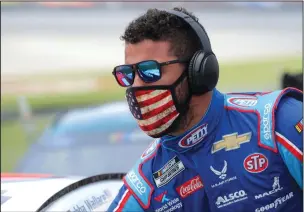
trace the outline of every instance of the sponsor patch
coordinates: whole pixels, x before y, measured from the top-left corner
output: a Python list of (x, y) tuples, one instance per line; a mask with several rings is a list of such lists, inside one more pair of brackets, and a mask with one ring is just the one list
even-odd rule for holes
[[(157, 202), (159, 200), (164, 200), (163, 205), (155, 210), (155, 212), (170, 212), (178, 210), (182, 208), (183, 206), (183, 205), (179, 198), (171, 198), (166, 195), (167, 193), (168, 192), (164, 192), (155, 198), (158, 198)], [(160, 199), (163, 198), (165, 199)]]
[(172, 180), (175, 176), (182, 172), (185, 168), (182, 162), (176, 155), (174, 158), (173, 158), (164, 165), (161, 169), (154, 173), (153, 172), (153, 177), (156, 185), (158, 188), (166, 184)]
[(146, 188), (144, 184), (141, 180), (133, 170), (129, 171), (131, 172), (128, 172), (127, 176), (125, 177), (127, 177), (127, 181), (131, 183), (129, 184), (135, 189), (137, 194), (142, 195), (146, 193)]
[(221, 208), (235, 203), (238, 202), (242, 201), (248, 198), (247, 194), (244, 190), (240, 190), (240, 191), (235, 192), (228, 195), (220, 196), (218, 197), (215, 203), (217, 207), (217, 208)]
[(267, 103), (264, 107), (263, 115), (262, 120), (262, 132), (264, 139), (268, 141), (269, 140), (270, 140), (272, 136), (271, 133), (272, 133), (271, 128), (271, 117), (272, 119), (271, 112), (272, 105), (271, 103)]
[(157, 139), (150, 144), (150, 145), (144, 152), (141, 156), (141, 160), (144, 160), (151, 155), (152, 155), (152, 153), (156, 150), (159, 143), (160, 143), (160, 139)]
[(268, 161), (267, 157), (260, 153), (254, 153), (246, 157), (243, 163), (244, 168), (249, 172), (252, 173), (259, 173), (265, 170), (268, 166)]
[(298, 122), (295, 126), (295, 127), (299, 134), (300, 133), (303, 131), (303, 117), (302, 120)]
[(235, 98), (237, 97), (232, 97), (228, 99), (228, 102), (234, 105), (242, 107), (251, 107), (256, 105), (258, 101), (257, 98), (253, 97), (241, 97)]
[(187, 197), (198, 190), (202, 188), (203, 188), (203, 184), (199, 175), (198, 175), (193, 178), (189, 180), (177, 188), (176, 189), (179, 194), (182, 198), (186, 198)]
[(274, 181), (272, 186), (272, 190), (265, 192), (261, 194), (255, 195), (255, 199), (259, 199), (263, 198), (267, 196), (269, 196), (283, 189), (283, 187), (281, 187), (279, 181), (279, 177), (274, 177)]
[(208, 124), (204, 124), (196, 128), (189, 133), (180, 140), (178, 144), (179, 144), (180, 147), (184, 148), (188, 148), (193, 146), (199, 143), (204, 139), (207, 134), (207, 130)]
[(213, 144), (211, 151), (212, 154), (219, 151), (223, 149), (225, 149), (225, 151), (229, 151), (238, 149), (242, 146), (240, 145), (244, 143), (250, 142), (251, 136), (251, 132), (245, 133), (241, 135), (238, 135), (237, 131), (236, 133), (234, 133), (222, 136), (223, 139), (214, 143)]
[(237, 179), (237, 177), (236, 176), (230, 177), (226, 179), (227, 175), (226, 173), (228, 168), (228, 165), (226, 161), (224, 159), (224, 164), (222, 169), (221, 170), (217, 170), (211, 166), (210, 165), (210, 169), (215, 175), (219, 176), (217, 177), (223, 181), (221, 181), (210, 186), (213, 188), (217, 187), (224, 184)]
[(167, 191), (165, 191), (159, 195), (153, 198), (157, 201), (163, 203), (167, 202), (171, 199), (167, 198)]
[(267, 211), (271, 209), (273, 211), (272, 209), (275, 209), (286, 201), (292, 198), (293, 196), (293, 192), (290, 192), (290, 193), (282, 197), (277, 198), (275, 201), (262, 207), (255, 209), (255, 212), (262, 212)]
[(153, 188), (149, 181), (145, 179), (144, 178), (141, 174), (141, 164), (139, 159), (136, 164), (133, 167), (126, 175), (123, 180), (126, 186), (129, 190), (134, 192), (134, 194), (133, 194), (139, 202), (139, 203), (145, 207), (149, 206), (150, 200), (150, 196), (152, 192)]
[(210, 186), (213, 188), (215, 188), (222, 185), (230, 182), (231, 181), (237, 180), (237, 178), (238, 177), (234, 176), (232, 177), (231, 177), (219, 182), (212, 185)]
[(224, 179), (226, 178), (227, 174), (226, 175), (227, 169), (227, 163), (224, 159), (224, 165), (221, 171), (215, 170), (211, 165), (210, 167), (211, 171), (215, 174), (219, 176), (219, 178), (223, 180)]

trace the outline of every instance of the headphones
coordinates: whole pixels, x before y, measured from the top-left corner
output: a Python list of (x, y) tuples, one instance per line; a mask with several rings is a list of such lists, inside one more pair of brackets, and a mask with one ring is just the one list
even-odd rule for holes
[(210, 41), (208, 36), (203, 26), (188, 15), (184, 13), (178, 11), (172, 10), (163, 10), (168, 13), (176, 16), (180, 18), (192, 28), (200, 40), (201, 45), (201, 49), (194, 53), (190, 61), (188, 69), (189, 84), (192, 94), (197, 95), (201, 95), (205, 93), (214, 89), (218, 81), (219, 75), (219, 65), (217, 59), (215, 55), (212, 51)]

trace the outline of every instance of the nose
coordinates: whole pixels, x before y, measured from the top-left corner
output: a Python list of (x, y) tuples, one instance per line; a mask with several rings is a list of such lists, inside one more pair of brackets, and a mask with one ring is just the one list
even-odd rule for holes
[(139, 76), (138, 72), (136, 70), (135, 75), (134, 82), (132, 86), (135, 87), (139, 87), (147, 85), (146, 84)]

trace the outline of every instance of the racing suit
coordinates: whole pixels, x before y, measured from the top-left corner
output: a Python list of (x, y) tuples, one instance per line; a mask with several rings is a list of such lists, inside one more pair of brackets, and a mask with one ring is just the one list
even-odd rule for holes
[(179, 136), (174, 137), (168, 135), (154, 141), (124, 178), (124, 183), (118, 194), (107, 211), (154, 211), (158, 212), (185, 211), (216, 212), (220, 211), (243, 212), (262, 212), (267, 211), (290, 212), (302, 212), (303, 195), (302, 190), (303, 141), (302, 136), (303, 124), (302, 111), (303, 93), (295, 89), (289, 88), (283, 90), (264, 93), (242, 93), (222, 94), (214, 88), (210, 105), (205, 115), (196, 126)]

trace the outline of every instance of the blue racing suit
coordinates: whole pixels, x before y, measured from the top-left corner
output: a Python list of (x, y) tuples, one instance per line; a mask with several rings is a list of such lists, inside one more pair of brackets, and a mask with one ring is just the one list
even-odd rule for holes
[(197, 125), (182, 135), (176, 137), (170, 136), (165, 136), (154, 141), (124, 178), (124, 183), (117, 196), (107, 211), (153, 211), (160, 212), (183, 211), (216, 212), (221, 211), (230, 212), (262, 212), (266, 211), (287, 212), (303, 212), (303, 195), (302, 191), (303, 181), (303, 140), (302, 136), (303, 124), (303, 93), (295, 89), (288, 88), (284, 90), (264, 93), (242, 93), (222, 94), (214, 88), (211, 102), (207, 112)]

